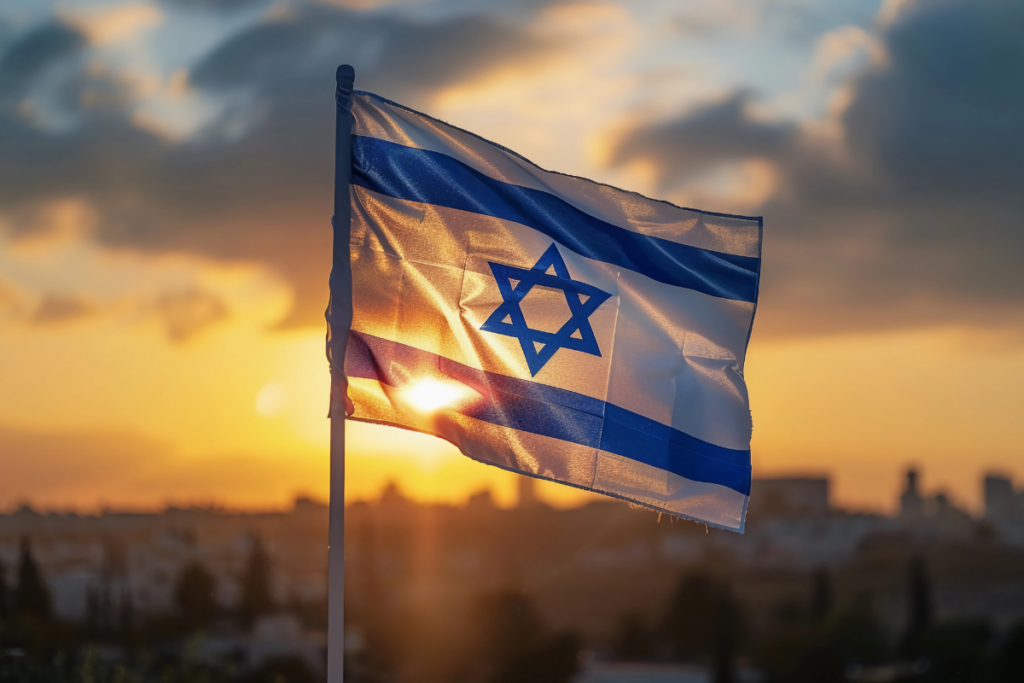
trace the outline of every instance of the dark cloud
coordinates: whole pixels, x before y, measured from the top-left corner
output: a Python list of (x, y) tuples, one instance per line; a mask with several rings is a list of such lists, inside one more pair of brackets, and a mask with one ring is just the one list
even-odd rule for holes
[(514, 60), (537, 60), (547, 55), (554, 46), (533, 36), (519, 24), (489, 16), (458, 16), (444, 21), (426, 22), (380, 13), (369, 14), (313, 5), (292, 17), (264, 22), (227, 40), (192, 70), (193, 83), (205, 89), (253, 89), (268, 96), (307, 90), (306, 98), (313, 83), (322, 83), (324, 70), (344, 60), (356, 67), (358, 87), (402, 94), (405, 98), (417, 97), (448, 84), (470, 80), (486, 73), (496, 65)]
[(46, 294), (30, 318), (31, 322), (37, 324), (48, 324), (69, 322), (88, 317), (96, 312), (96, 307), (86, 299), (73, 293), (51, 293)]
[(911, 8), (880, 35), (888, 57), (852, 82), (852, 100), (841, 119), (846, 151), (840, 160), (823, 146), (786, 128), (755, 123), (743, 110), (743, 95), (672, 122), (635, 131), (618, 154), (620, 161), (636, 156), (654, 157), (666, 178), (683, 177), (691, 158), (707, 161), (769, 157), (779, 165), (779, 189), (759, 211), (766, 219), (764, 282), (758, 327), (761, 332), (791, 333), (937, 324), (960, 324), (1019, 329), (1024, 322), (1024, 208), (1024, 125), (1024, 43), (1018, 36), (1024, 21), (1024, 5), (1004, 1), (964, 2), (923, 3)]
[(227, 307), (219, 297), (205, 290), (191, 289), (164, 293), (158, 300), (156, 307), (165, 324), (168, 335), (172, 341), (179, 342), (186, 341), (212, 325), (229, 317)]
[(851, 147), (887, 172), (887, 179), (907, 195), (933, 197), (946, 192), (999, 201), (1006, 197), (1007, 190), (1019, 188), (1024, 166), (1024, 42), (1019, 37), (1024, 24), (1024, 4), (1007, 0), (983, 0), (979, 2), (945, 2), (924, 4), (906, 14), (884, 36), (890, 64), (867, 73), (857, 83), (857, 96), (843, 117)]
[[(372, 89), (415, 106), (440, 87), (481, 77), (500, 64), (542, 59), (556, 48), (534, 37), (522, 24), (486, 16), (455, 16), (443, 21), (425, 22), (379, 12), (367, 13), (311, 4), (253, 25), (230, 37), (190, 69), (190, 86), (225, 105), (223, 114), (186, 143), (171, 143), (133, 124), (121, 83), (111, 77), (89, 73), (75, 49), (82, 50), (82, 39), (66, 39), (65, 63), (79, 61), (84, 65), (60, 83), (76, 124), (65, 132), (44, 131), (27, 119), (19, 101), (0, 108), (0, 212), (31, 216), (30, 209), (57, 197), (82, 197), (100, 213), (96, 239), (105, 244), (158, 251), (185, 251), (227, 260), (257, 261), (269, 265), (293, 284), (297, 298), (286, 325), (322, 323), (330, 256), (334, 122), (334, 70), (340, 62), (356, 65), (358, 88)], [(0, 62), (7, 63), (15, 47)]]
[(263, 6), (272, 4), (272, 0), (162, 0), (163, 3), (170, 6), (183, 7), (204, 11), (219, 11), (226, 12), (250, 8), (256, 6)]
[(708, 166), (748, 158), (777, 159), (791, 149), (796, 133), (796, 127), (788, 123), (763, 123), (751, 118), (748, 110), (752, 95), (739, 91), (721, 102), (707, 105), (674, 120), (634, 130), (619, 143), (613, 155), (613, 163), (619, 164), (639, 157), (655, 163), (664, 184), (676, 183), (693, 175), (707, 170)]
[(46, 69), (76, 53), (85, 45), (85, 39), (80, 33), (58, 22), (50, 22), (37, 27), (12, 43), (0, 58), (0, 102), (16, 100), (24, 95), (32, 83), (41, 76)]

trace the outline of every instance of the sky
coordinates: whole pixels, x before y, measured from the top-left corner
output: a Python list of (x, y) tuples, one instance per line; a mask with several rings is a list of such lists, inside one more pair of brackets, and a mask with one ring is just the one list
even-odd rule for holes
[[(1019, 218), (1024, 208), (1024, 5), (1012, 0), (841, 1), (779, 0), (409, 0), (163, 0), (136, 2), (5, 0), (0, 12), (0, 508), (23, 504), (81, 510), (178, 504), (281, 507), (298, 494), (328, 497), (328, 376), (324, 350), (333, 178), (334, 69), (341, 62), (354, 65), (358, 85), (512, 148), (542, 166), (707, 210), (765, 216), (762, 290), (745, 372), (752, 402), (754, 475), (829, 474), (837, 503), (858, 509), (891, 510), (907, 465), (921, 467), (925, 492), (946, 491), (957, 504), (978, 510), (982, 473), (995, 470), (1024, 480), (1024, 229)], [(391, 478), (416, 499), (455, 502), (488, 487), (503, 504), (514, 500), (515, 476), (469, 461), (439, 439), (354, 423), (348, 431), (348, 499), (372, 497)], [(552, 484), (539, 490), (554, 505), (578, 505), (586, 495)]]

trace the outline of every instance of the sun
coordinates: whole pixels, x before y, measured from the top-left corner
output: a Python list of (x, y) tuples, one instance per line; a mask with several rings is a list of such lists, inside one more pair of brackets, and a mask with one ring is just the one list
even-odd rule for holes
[(449, 405), (476, 393), (462, 383), (440, 381), (433, 378), (423, 378), (410, 385), (401, 392), (401, 398), (419, 412), (431, 412)]

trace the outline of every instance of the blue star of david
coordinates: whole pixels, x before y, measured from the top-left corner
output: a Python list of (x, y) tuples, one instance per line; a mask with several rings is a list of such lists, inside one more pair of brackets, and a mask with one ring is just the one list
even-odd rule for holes
[[(599, 306), (612, 295), (594, 286), (572, 279), (556, 245), (552, 244), (531, 269), (525, 269), (493, 262), (488, 263), (504, 300), (482, 325), (480, 330), (518, 338), (532, 376), (536, 375), (560, 348), (564, 348), (601, 357), (601, 353), (589, 319)], [(528, 328), (520, 303), (534, 286), (562, 290), (572, 314), (571, 318), (555, 333)], [(546, 273), (551, 268), (555, 274)]]

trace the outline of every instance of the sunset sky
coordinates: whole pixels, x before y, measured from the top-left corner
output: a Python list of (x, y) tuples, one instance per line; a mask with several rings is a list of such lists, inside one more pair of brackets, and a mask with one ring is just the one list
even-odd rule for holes
[[(829, 472), (840, 505), (890, 510), (907, 464), (923, 468), (925, 491), (946, 490), (961, 504), (978, 509), (982, 473), (1001, 470), (1024, 482), (1024, 120), (1024, 4), (1006, 1), (626, 0), (603, 2), (544, 0), (324, 0), (169, 0), (129, 3), (5, 0), (0, 8), (0, 509), (28, 500), (38, 506), (82, 509), (200, 503), (281, 507), (298, 493), (328, 496), (328, 378), (324, 345), (333, 171), (334, 67), (354, 64), (357, 85), (493, 139), (543, 166), (703, 209), (765, 216), (763, 286), (746, 368), (752, 403), (754, 476)], [(504, 503), (514, 500), (514, 476), (467, 460), (441, 440), (355, 423), (349, 432), (349, 498), (373, 497), (389, 478), (420, 499), (457, 501), (486, 486)], [(585, 494), (545, 484), (540, 494), (558, 505), (579, 502)]]

